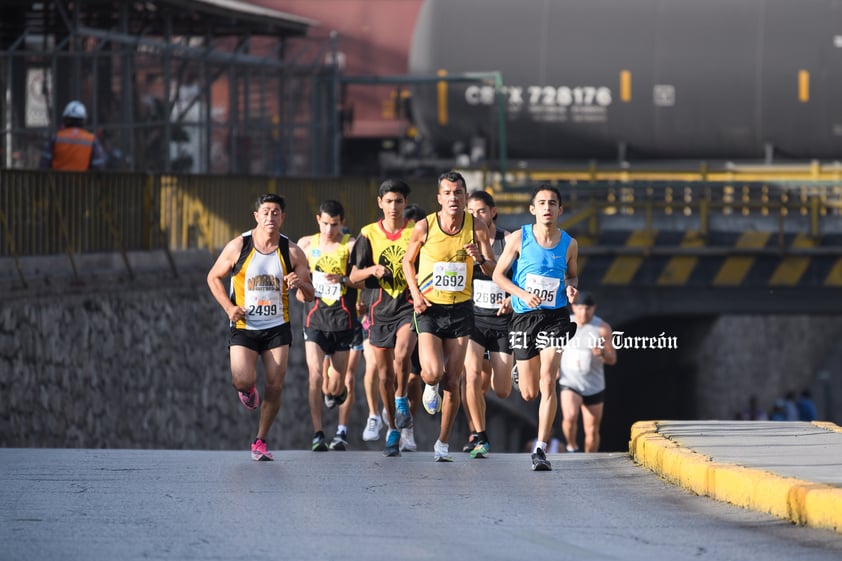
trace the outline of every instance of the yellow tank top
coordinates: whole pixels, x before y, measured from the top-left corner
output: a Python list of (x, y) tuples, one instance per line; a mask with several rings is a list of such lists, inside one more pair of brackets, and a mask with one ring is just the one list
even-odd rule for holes
[(453, 304), (472, 300), (471, 290), (474, 261), (464, 249), (465, 245), (474, 242), (473, 215), (464, 211), (462, 228), (454, 234), (447, 234), (440, 228), (437, 213), (430, 214), (426, 218), (428, 231), (426, 239), (420, 250), (418, 270), (418, 282), (420, 291), (430, 303), (443, 304)]
[(396, 299), (407, 290), (406, 279), (403, 272), (402, 263), (415, 223), (414, 221), (407, 221), (403, 229), (399, 233), (389, 234), (383, 229), (380, 221), (362, 227), (361, 234), (367, 238), (371, 245), (373, 263), (384, 265), (390, 273), (378, 280), (381, 289), (387, 293), (391, 298)]
[(315, 289), (315, 297), (320, 299), (327, 305), (332, 305), (345, 295), (347, 289), (343, 283), (331, 283), (326, 280), (326, 275), (330, 274), (347, 275), (347, 268), (349, 256), (348, 243), (350, 234), (343, 235), (338, 247), (330, 252), (323, 252), (320, 247), (320, 232), (312, 236), (307, 254), (309, 268), (311, 272), (313, 285)]

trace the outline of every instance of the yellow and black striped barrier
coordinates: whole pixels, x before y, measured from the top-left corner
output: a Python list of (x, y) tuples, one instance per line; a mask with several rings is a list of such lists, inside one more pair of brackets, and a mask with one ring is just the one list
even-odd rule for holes
[(634, 286), (680, 287), (685, 286), (723, 288), (730, 287), (842, 287), (842, 234), (825, 235), (819, 241), (803, 233), (779, 234), (767, 231), (721, 232), (704, 236), (696, 231), (683, 232), (642, 230), (602, 232), (596, 239), (586, 234), (579, 236), (572, 232), (579, 242), (579, 274), (583, 285), (612, 287)]

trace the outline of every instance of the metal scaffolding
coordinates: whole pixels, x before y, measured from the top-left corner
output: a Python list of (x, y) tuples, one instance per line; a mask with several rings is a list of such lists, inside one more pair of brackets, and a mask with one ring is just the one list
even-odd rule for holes
[(104, 0), (57, 0), (40, 2), (5, 0), (0, 10), (0, 110), (0, 168), (37, 168), (41, 148), (60, 125), (62, 108), (73, 98), (82, 101), (89, 111), (86, 127), (96, 132), (107, 151), (109, 168), (128, 171), (323, 176), (339, 174), (339, 139), (341, 134), (340, 85), (336, 38), (319, 42), (307, 39), (307, 31), (318, 22), (234, 0), (162, 0), (143, 2)]

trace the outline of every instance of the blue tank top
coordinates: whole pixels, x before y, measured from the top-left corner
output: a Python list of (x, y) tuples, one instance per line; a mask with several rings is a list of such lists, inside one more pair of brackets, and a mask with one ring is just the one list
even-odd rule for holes
[[(554, 248), (544, 248), (534, 239), (532, 224), (521, 226), (521, 243), (520, 256), (512, 265), (513, 281), (517, 286), (540, 296), (542, 301), (539, 309), (558, 309), (567, 306), (567, 301), (564, 280), (567, 267), (567, 253), (571, 238), (566, 232), (562, 231), (559, 243)], [(512, 295), (512, 306), (515, 313), (522, 313), (533, 311), (521, 299)]]

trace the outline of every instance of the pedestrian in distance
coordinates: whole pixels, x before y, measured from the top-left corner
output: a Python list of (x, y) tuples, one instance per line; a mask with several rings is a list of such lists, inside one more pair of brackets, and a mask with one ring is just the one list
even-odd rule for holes
[[(292, 339), (288, 305), (289, 291), (296, 290), (300, 292), (304, 301), (313, 301), (314, 288), (311, 282), (306, 255), (299, 247), (280, 232), (285, 216), (285, 201), (282, 196), (270, 193), (258, 196), (254, 206), (255, 227), (228, 242), (208, 273), (207, 280), (210, 291), (230, 320), (229, 351), (232, 382), (242, 404), (249, 410), (260, 408), (257, 434), (251, 446), (252, 460), (269, 462), (274, 457), (267, 451), (266, 438), (281, 406), (281, 395), (288, 362), (289, 349)], [(263, 401), (256, 387), (258, 357), (262, 360), (264, 373)], [(230, 276), (229, 290), (225, 288), (224, 280)]]

